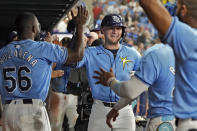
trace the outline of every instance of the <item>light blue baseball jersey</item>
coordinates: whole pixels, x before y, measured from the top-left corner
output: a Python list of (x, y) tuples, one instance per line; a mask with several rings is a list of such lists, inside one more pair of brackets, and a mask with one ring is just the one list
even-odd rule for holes
[(146, 51), (144, 56), (142, 58), (139, 70), (136, 71), (135, 76), (137, 77), (144, 82), (149, 85), (148, 93), (149, 95), (149, 104), (148, 117), (151, 118), (167, 115), (173, 115), (172, 104), (173, 97), (172, 94), (174, 87), (175, 68), (174, 70), (175, 63), (175, 59), (172, 48), (170, 46), (161, 44), (157, 44)]
[(196, 68), (197, 62), (197, 29), (193, 28), (192, 28), (184, 23), (179, 21), (178, 17), (173, 17), (173, 20), (169, 29), (162, 41), (167, 43), (173, 48), (175, 55), (176, 61), (176, 65), (175, 86), (174, 97), (173, 102), (174, 102), (173, 106), (174, 112), (176, 117), (181, 118), (192, 118), (197, 119), (197, 66)]
[(2, 48), (0, 51), (0, 80), (1, 78), (0, 87), (0, 92), (2, 96), (2, 101), (4, 104), (5, 100), (22, 99), (40, 99), (45, 102), (48, 93), (49, 85), (51, 77), (52, 66), (52, 62), (64, 64), (67, 58), (67, 49), (63, 47), (45, 42), (37, 42), (30, 40), (22, 40), (20, 41), (15, 41)]
[(64, 67), (66, 66), (62, 64), (58, 64), (57, 62), (55, 69), (53, 70), (64, 70), (64, 75), (61, 77), (53, 78), (51, 82), (51, 87), (54, 91), (59, 92), (63, 92), (64, 94), (67, 90), (67, 88), (68, 78), (71, 71), (71, 67), (67, 66), (69, 67)]
[(90, 86), (93, 98), (99, 100), (107, 102), (115, 102), (119, 100), (119, 96), (116, 95), (111, 89), (100, 84), (95, 84), (97, 80), (96, 80), (92, 77), (95, 75), (94, 71), (97, 70), (101, 70), (98, 68), (102, 68), (107, 71), (109, 71), (111, 67), (112, 68), (116, 78), (121, 81), (126, 81), (130, 79), (130, 75), (131, 71), (137, 70), (139, 67), (139, 65), (141, 57), (138, 52), (131, 48), (120, 44), (120, 47), (115, 58), (112, 52), (104, 48), (103, 45), (99, 46), (86, 48), (84, 57), (83, 58), (78, 64), (78, 68), (84, 66), (86, 67), (86, 70), (88, 78), (89, 86)]

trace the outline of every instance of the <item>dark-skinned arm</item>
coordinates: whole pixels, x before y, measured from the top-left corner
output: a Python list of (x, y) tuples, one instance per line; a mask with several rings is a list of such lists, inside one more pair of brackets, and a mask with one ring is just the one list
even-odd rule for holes
[(161, 0), (140, 0), (140, 4), (144, 10), (147, 15), (149, 19), (155, 27), (159, 32), (161, 36), (164, 36), (167, 32), (170, 26), (172, 21), (172, 17), (171, 16), (167, 10), (162, 4), (160, 1)]
[(84, 41), (84, 27), (86, 22), (88, 18), (88, 12), (85, 7), (80, 6), (79, 8), (78, 6), (78, 12), (77, 16), (74, 16), (73, 12), (71, 10), (72, 19), (73, 17), (75, 24), (76, 22), (76, 32), (75, 36), (76, 35), (74, 39), (74, 46), (73, 48), (69, 48), (67, 49), (68, 51), (68, 57), (66, 63), (66, 65), (70, 64), (75, 63), (78, 61), (80, 61), (83, 57), (86, 44)]
[(54, 70), (56, 66), (56, 63), (53, 63), (52, 68), (51, 78), (55, 78), (60, 77), (64, 75), (64, 70)]

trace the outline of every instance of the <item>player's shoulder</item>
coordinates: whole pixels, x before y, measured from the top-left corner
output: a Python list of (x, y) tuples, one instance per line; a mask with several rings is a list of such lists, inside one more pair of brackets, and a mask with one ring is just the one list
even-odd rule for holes
[(34, 44), (40, 46), (54, 46), (56, 45), (45, 41), (34, 41)]
[(130, 55), (134, 55), (141, 56), (139, 52), (137, 51), (138, 50), (133, 47), (130, 47), (125, 45), (121, 45), (122, 47), (121, 48), (126, 52), (132, 54)]
[[(190, 37), (194, 38), (191, 40), (197, 40), (197, 36), (196, 38), (197, 34), (197, 29), (179, 20), (177, 16), (173, 17), (173, 22), (174, 22), (171, 27), (172, 29), (170, 30), (173, 30), (175, 26), (177, 29), (176, 28), (175, 33), (181, 33), (182, 35), (182, 37), (179, 37), (180, 39), (189, 38), (187, 37), (192, 38)], [(183, 31), (180, 31), (180, 29), (185, 31), (181, 32)], [(184, 33), (187, 32), (189, 33)]]
[[(188, 38), (195, 37), (191, 40), (197, 40), (197, 29), (192, 27), (189, 25), (183, 22), (176, 16), (174, 16), (173, 18), (172, 16), (172, 21), (167, 33), (163, 36), (161, 41), (165, 43), (171, 44), (173, 43), (168, 43), (168, 41), (167, 40), (172, 37), (169, 37), (173, 34), (176, 34), (173, 36), (178, 38), (177, 39), (183, 40)], [(179, 42), (178, 40), (175, 42)], [(181, 34), (181, 38), (180, 36)], [(188, 33), (185, 33), (186, 32)]]
[[(176, 16), (172, 17), (172, 19), (173, 21), (171, 27), (172, 28), (175, 26), (179, 26), (176, 28), (182, 27), (182, 28), (196, 31), (196, 29), (187, 24), (183, 22)], [(187, 35), (186, 33), (185, 35)]]
[(121, 48), (127, 51), (136, 52), (138, 50), (134, 50), (136, 49), (133, 47), (131, 47), (126, 45), (120, 44)]
[(165, 53), (169, 51), (173, 52), (172, 48), (167, 44), (158, 44), (157, 46), (156, 44), (154, 48), (153, 46), (153, 52), (157, 52), (163, 54), (161, 53), (167, 54)]
[(39, 41), (29, 40), (30, 39), (26, 40), (14, 41), (7, 45), (19, 45), (32, 46), (45, 46), (50, 45), (52, 44), (45, 41)]
[(45, 50), (50, 50), (53, 51), (51, 50), (61, 49), (62, 47), (60, 49), (60, 46), (55, 44), (44, 41), (36, 41), (32, 46), (32, 48), (36, 48), (42, 51), (44, 50), (47, 51)]
[(161, 58), (163, 58), (171, 56), (173, 57), (173, 51), (171, 47), (169, 45), (160, 43), (161, 44), (157, 44), (151, 47), (144, 52), (144, 57), (149, 56), (156, 57), (160, 59)]
[(96, 46), (89, 46), (88, 49), (93, 50), (97, 50), (102, 47), (103, 47), (103, 45), (100, 45)]
[(93, 53), (100, 51), (103, 47), (104, 46), (101, 45), (97, 46), (91, 46), (86, 48), (85, 51)]
[[(16, 48), (21, 49), (19, 48), (24, 49), (29, 51), (34, 50), (35, 50), (39, 52), (39, 51), (43, 51), (43, 50), (48, 48), (49, 49), (53, 48), (52, 45), (53, 46), (55, 45), (47, 42), (41, 41), (25, 40), (21, 40), (19, 41), (14, 41), (9, 43), (0, 49), (0, 52), (3, 53), (10, 51), (12, 51), (16, 49)], [(50, 48), (48, 47), (50, 46), (52, 47)]]
[(156, 52), (162, 48), (166, 47), (165, 46), (164, 44), (160, 43), (161, 44), (157, 44), (147, 49), (144, 53), (144, 55), (145, 55), (152, 54), (150, 53)]
[(15, 41), (8, 43), (2, 47), (0, 48), (0, 52), (5, 53), (3, 52), (13, 49), (11, 48), (15, 46), (13, 45), (17, 42)]

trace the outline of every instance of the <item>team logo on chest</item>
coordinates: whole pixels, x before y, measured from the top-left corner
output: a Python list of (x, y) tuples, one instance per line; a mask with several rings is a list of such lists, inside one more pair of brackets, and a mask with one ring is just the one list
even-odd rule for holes
[(121, 61), (123, 65), (123, 71), (125, 67), (125, 63), (126, 65), (128, 62), (132, 62), (132, 61), (127, 59), (127, 57), (120, 57)]

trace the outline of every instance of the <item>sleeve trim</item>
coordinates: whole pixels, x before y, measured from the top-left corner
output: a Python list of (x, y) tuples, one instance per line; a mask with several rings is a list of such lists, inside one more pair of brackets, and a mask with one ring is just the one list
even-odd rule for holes
[[(166, 41), (172, 31), (175, 24), (176, 18), (174, 17), (172, 17), (172, 24), (170, 26), (168, 31), (164, 37), (163, 37), (161, 41), (164, 43), (166, 43)], [(169, 44), (171, 44), (170, 42)]]
[(138, 79), (148, 86), (151, 86), (151, 84), (147, 82), (142, 79), (136, 74), (135, 75), (137, 79)]

